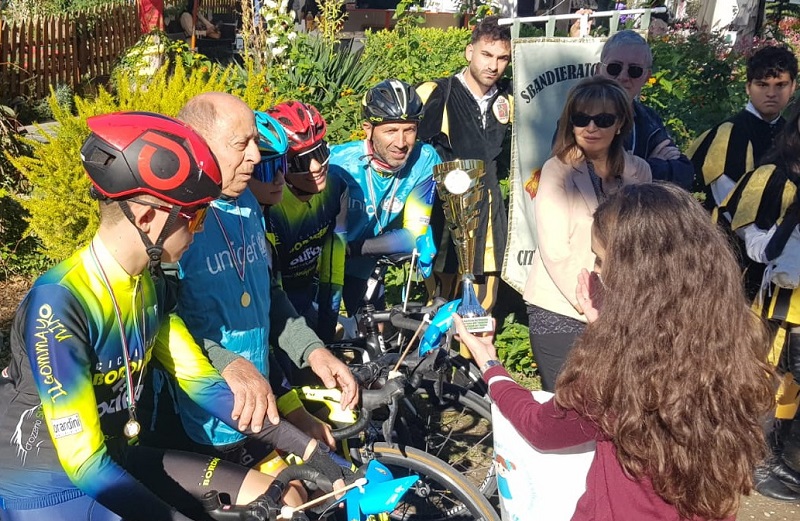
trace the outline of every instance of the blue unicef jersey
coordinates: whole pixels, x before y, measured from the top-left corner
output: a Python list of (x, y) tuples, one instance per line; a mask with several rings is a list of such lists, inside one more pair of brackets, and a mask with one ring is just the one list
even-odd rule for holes
[[(330, 174), (341, 177), (347, 183), (350, 195), (347, 222), (347, 242), (364, 241), (381, 237), (368, 248), (370, 255), (409, 253), (413, 250), (416, 238), (425, 233), (429, 224), (434, 195), (433, 167), (441, 162), (437, 153), (431, 145), (416, 143), (404, 168), (395, 174), (381, 175), (369, 166), (367, 159), (367, 141), (355, 141), (331, 147)], [(346, 274), (367, 278), (372, 266), (372, 262), (361, 262), (351, 258), (346, 265)]]
[[(229, 419), (234, 400), (229, 388), (210, 364), (177, 316), (166, 314), (163, 283), (155, 284), (148, 273), (129, 276), (97, 237), (91, 247), (84, 248), (40, 277), (17, 310), (11, 340), (10, 383), (0, 384), (0, 495), (10, 509), (28, 509), (58, 504), (86, 494), (125, 519), (168, 519), (172, 509), (137, 481), (119, 464), (128, 444), (122, 435), (124, 423), (129, 420), (123, 336), (127, 340), (131, 374), (138, 399), (144, 368), (154, 356), (170, 374), (174, 375), (186, 396), (209, 408), (208, 413)], [(121, 329), (110, 292), (104, 281), (104, 273), (118, 306)]]
[[(218, 199), (211, 203), (202, 232), (196, 234), (192, 244), (179, 263), (178, 312), (199, 344), (206, 338), (251, 361), (261, 373), (268, 376), (268, 364), (271, 254), (266, 239), (263, 215), (259, 204), (249, 189), (235, 200)], [(178, 399), (183, 424), (190, 437), (198, 443), (217, 445), (233, 443), (240, 440), (245, 436), (209, 414), (179, 392)], [(246, 307), (242, 302), (242, 296), (246, 290), (250, 301)]]

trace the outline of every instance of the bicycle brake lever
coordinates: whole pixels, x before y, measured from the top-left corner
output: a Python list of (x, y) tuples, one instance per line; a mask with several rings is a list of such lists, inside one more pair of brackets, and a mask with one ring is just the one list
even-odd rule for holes
[(382, 429), (384, 439), (390, 448), (394, 448), (394, 443), (392, 435), (393, 428), (398, 414), (400, 397), (398, 394), (393, 394), (391, 398), (391, 402), (389, 405), (389, 417), (383, 422)]

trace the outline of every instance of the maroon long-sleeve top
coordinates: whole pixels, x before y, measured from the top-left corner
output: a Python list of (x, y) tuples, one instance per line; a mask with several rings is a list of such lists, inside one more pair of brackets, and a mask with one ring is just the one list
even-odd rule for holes
[[(676, 509), (657, 495), (649, 479), (634, 480), (626, 474), (616, 456), (616, 450), (612, 441), (600, 433), (596, 424), (578, 415), (575, 411), (557, 408), (553, 400), (540, 404), (533, 399), (531, 392), (513, 381), (505, 369), (499, 365), (490, 368), (484, 375), (492, 399), (505, 417), (530, 444), (541, 450), (553, 450), (579, 445), (592, 440), (596, 441), (596, 451), (586, 479), (586, 491), (577, 504), (572, 521), (634, 521), (653, 520), (682, 521)], [(734, 521), (736, 516), (730, 516), (723, 521)], [(702, 521), (699, 517), (691, 521)]]

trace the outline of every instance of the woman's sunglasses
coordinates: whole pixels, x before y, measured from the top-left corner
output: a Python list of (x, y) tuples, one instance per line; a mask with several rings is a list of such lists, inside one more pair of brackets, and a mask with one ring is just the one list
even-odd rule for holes
[(593, 120), (597, 127), (603, 129), (611, 127), (616, 123), (617, 117), (615, 114), (607, 113), (602, 113), (594, 115), (589, 115), (581, 112), (571, 115), (570, 120), (573, 126), (580, 128), (587, 127)]
[[(629, 64), (627, 67), (627, 71), (628, 77), (632, 79), (636, 79), (640, 78), (644, 74), (645, 68), (641, 66), (637, 65)], [(622, 63), (614, 62), (606, 65), (605, 64), (607, 73), (611, 76), (615, 78), (619, 76), (622, 72), (624, 67)]]
[[(208, 204), (204, 204), (191, 211), (185, 211), (182, 209), (178, 211), (177, 216), (187, 221), (188, 221), (188, 228), (191, 233), (194, 233), (202, 230), (204, 222), (206, 218), (208, 208)], [(135, 199), (131, 199), (128, 201), (138, 204), (150, 207), (163, 212), (169, 213), (173, 210), (174, 206), (162, 205), (141, 200)]]
[(289, 171), (293, 174), (304, 174), (310, 172), (312, 160), (316, 160), (323, 167), (329, 162), (330, 151), (325, 141), (321, 141), (317, 146), (307, 151), (301, 153), (291, 158)]
[(266, 156), (262, 155), (261, 160), (255, 167), (253, 173), (253, 177), (259, 181), (267, 183), (273, 182), (277, 173), (281, 172), (285, 174), (287, 171), (287, 159), (285, 154), (280, 155)]

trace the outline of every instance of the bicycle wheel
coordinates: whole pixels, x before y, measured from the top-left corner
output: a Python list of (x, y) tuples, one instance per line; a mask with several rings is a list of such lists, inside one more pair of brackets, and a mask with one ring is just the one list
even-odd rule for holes
[(418, 475), (419, 479), (413, 488), (407, 492), (395, 509), (389, 515), (391, 520), (437, 521), (451, 520), (458, 521), (476, 520), (491, 521), (499, 521), (499, 517), (486, 498), (478, 491), (476, 487), (443, 461), (419, 450), (409, 447), (402, 449), (382, 443), (375, 443), (372, 449), (372, 455), (390, 469), (395, 478), (412, 474)]
[(482, 397), (460, 386), (445, 383), (437, 398), (434, 381), (426, 381), (413, 395), (407, 397), (399, 419), (406, 429), (405, 435), (411, 445), (446, 462), (473, 484), (487, 498), (494, 501), (497, 489), (495, 469), (493, 462), (494, 455), (490, 405)]

